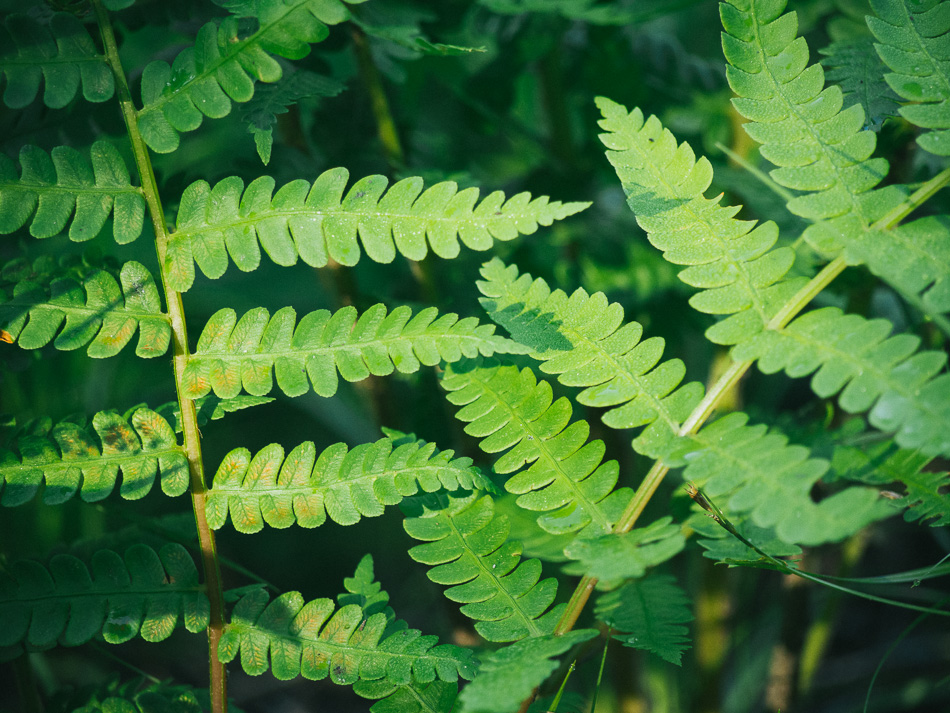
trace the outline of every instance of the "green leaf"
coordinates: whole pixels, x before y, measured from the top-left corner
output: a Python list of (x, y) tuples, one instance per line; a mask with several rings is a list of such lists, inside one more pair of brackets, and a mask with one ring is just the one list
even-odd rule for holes
[(596, 617), (613, 629), (630, 633), (614, 634), (615, 638), (628, 647), (652, 652), (668, 662), (681, 666), (682, 652), (689, 648), (688, 630), (683, 624), (692, 621), (691, 602), (672, 576), (659, 574), (653, 574), (648, 577), (631, 581), (619, 589), (602, 595), (597, 601), (595, 611)]
[(239, 177), (226, 178), (212, 187), (205, 181), (196, 181), (184, 191), (166, 261), (166, 271), (175, 290), (186, 291), (194, 281), (194, 262), (212, 280), (224, 274), (231, 259), (244, 272), (258, 268), (262, 250), (279, 266), (295, 265), (299, 258), (312, 267), (324, 267), (331, 259), (343, 265), (355, 266), (364, 250), (369, 258), (380, 263), (392, 263), (397, 253), (416, 261), (424, 258), (430, 249), (441, 258), (454, 258), (460, 253), (459, 240), (473, 250), (488, 250), (495, 240), (509, 241), (521, 234), (534, 234), (540, 224), (546, 226), (586, 208), (590, 203), (562, 203), (522, 192), (506, 200), (503, 192), (495, 191), (478, 203), (478, 188), (459, 189), (453, 181), (441, 182), (423, 191), (423, 180), (416, 177), (401, 180), (387, 190), (388, 179), (378, 174), (362, 178), (346, 191), (349, 172), (341, 167), (322, 173), (312, 185), (301, 179), (284, 185), (274, 194), (275, 180), (265, 175), (246, 186)]
[[(710, 517), (705, 511), (695, 513), (688, 523), (700, 535), (705, 538), (698, 541), (705, 550), (704, 557), (732, 566), (746, 566), (775, 569), (775, 565), (764, 558), (757, 552), (743, 543)], [(735, 517), (730, 513), (730, 522), (742, 536), (761, 550), (776, 558), (799, 556), (803, 550), (796, 545), (790, 544), (778, 536), (772, 528), (756, 526), (753, 522)]]
[(88, 428), (70, 421), (63, 421), (52, 427), (21, 435), (15, 442), (19, 457), (11, 451), (0, 449), (0, 504), (9, 507), (20, 505), (33, 499), (45, 480), (44, 502), (51, 505), (63, 503), (79, 492), (85, 502), (95, 502), (106, 498), (112, 491), (121, 471), (122, 475), (121, 497), (129, 500), (142, 498), (150, 491), (156, 476), (160, 471), (162, 492), (170, 496), (182, 495), (187, 489), (189, 481), (188, 463), (183, 448), (179, 446), (171, 427), (159, 414), (146, 408), (138, 408), (128, 421), (114, 412), (102, 411), (92, 418), (93, 435)]
[(77, 646), (99, 636), (109, 643), (123, 643), (139, 635), (148, 642), (162, 641), (170, 636), (181, 620), (187, 630), (194, 633), (206, 629), (209, 619), (209, 605), (198, 579), (198, 572), (189, 554), (180, 544), (168, 543), (158, 553), (144, 545), (136, 545), (127, 550), (124, 557), (110, 550), (101, 550), (91, 557), (91, 570), (81, 561), (69, 555), (55, 555), (47, 568), (36, 562), (26, 561), (15, 563), (4, 573), (0, 573), (0, 621), (5, 622), (0, 632), (0, 646), (7, 647), (5, 653), (16, 655), (20, 651), (44, 650), (57, 645)]
[(844, 93), (845, 107), (859, 103), (864, 111), (867, 126), (873, 130), (879, 130), (885, 119), (897, 116), (900, 107), (898, 98), (884, 79), (886, 69), (874, 48), (873, 38), (869, 35), (834, 42), (826, 48), (819, 51), (827, 57), (821, 62), (827, 69), (825, 76), (826, 80), (838, 83)]
[(458, 691), (458, 685), (437, 680), (427, 684), (415, 683), (411, 685), (397, 687), (386, 683), (361, 681), (354, 684), (354, 692), (363, 697), (372, 699), (383, 698), (369, 708), (372, 713), (450, 713), (454, 708)]
[(145, 680), (134, 680), (117, 685), (113, 682), (89, 691), (88, 688), (70, 692), (69, 703), (71, 713), (203, 713), (195, 691), (190, 687), (165, 683), (150, 683), (142, 690)]
[(10, 298), (0, 290), (0, 325), (23, 349), (37, 349), (51, 342), (57, 350), (73, 350), (89, 344), (87, 354), (93, 358), (107, 358), (118, 354), (131, 340), (137, 329), (140, 334), (135, 352), (139, 357), (148, 358), (163, 356), (167, 351), (171, 335), (171, 328), (168, 316), (162, 312), (159, 293), (152, 277), (145, 267), (136, 262), (127, 262), (121, 269), (118, 281), (106, 271), (94, 270), (84, 277), (81, 283), (71, 278), (55, 278), (46, 287), (29, 280), (17, 283)]
[(58, 146), (49, 154), (36, 146), (26, 145), (20, 150), (19, 159), (22, 174), (18, 177), (14, 162), (0, 153), (0, 234), (12, 233), (30, 221), (30, 234), (37, 238), (48, 238), (59, 234), (68, 228), (70, 239), (77, 242), (87, 241), (99, 235), (111, 214), (113, 218), (112, 232), (117, 243), (124, 244), (135, 240), (142, 232), (145, 209), (145, 201), (140, 188), (131, 186), (128, 169), (118, 151), (107, 140), (98, 140), (90, 148), (91, 164), (78, 150), (65, 146)]
[(622, 534), (609, 534), (592, 537), (579, 536), (565, 550), (566, 555), (577, 562), (578, 567), (571, 567), (571, 574), (577, 570), (585, 575), (606, 582), (617, 582), (625, 579), (642, 577), (649, 568), (671, 559), (685, 547), (685, 539), (679, 526), (673, 523), (671, 517), (663, 517), (646, 527), (638, 528)]

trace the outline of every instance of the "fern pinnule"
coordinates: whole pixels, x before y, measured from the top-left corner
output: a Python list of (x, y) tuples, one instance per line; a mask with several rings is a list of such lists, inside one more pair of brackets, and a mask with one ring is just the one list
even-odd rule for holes
[(112, 491), (121, 471), (122, 475), (120, 494), (124, 499), (140, 499), (150, 492), (157, 474), (161, 473), (161, 488), (166, 495), (176, 496), (186, 492), (189, 480), (188, 464), (183, 448), (178, 444), (171, 426), (157, 413), (144, 407), (136, 409), (128, 419), (109, 411), (98, 412), (92, 419), (92, 430), (72, 421), (62, 421), (51, 428), (21, 435), (14, 441), (19, 455), (0, 449), (0, 504), (9, 507), (19, 505), (34, 499), (41, 485), (45, 483), (44, 502), (51, 505), (63, 503), (79, 493), (85, 502), (95, 502), (106, 498)]
[(274, 195), (275, 179), (264, 175), (245, 186), (239, 177), (229, 177), (212, 187), (205, 181), (194, 182), (184, 192), (165, 262), (166, 272), (176, 290), (185, 291), (194, 283), (194, 262), (208, 277), (219, 278), (227, 269), (229, 257), (242, 271), (257, 269), (263, 251), (278, 265), (289, 266), (301, 259), (310, 266), (324, 267), (331, 259), (343, 265), (356, 265), (363, 251), (375, 262), (390, 263), (398, 253), (413, 260), (422, 260), (430, 249), (442, 258), (453, 258), (460, 253), (459, 240), (473, 250), (487, 250), (495, 240), (508, 241), (585, 209), (590, 203), (562, 203), (522, 192), (506, 200), (502, 191), (493, 192), (478, 203), (478, 188), (459, 189), (452, 181), (440, 182), (423, 191), (422, 178), (405, 178), (388, 188), (388, 179), (378, 174), (362, 178), (346, 191), (349, 174), (343, 167), (324, 172), (311, 184), (301, 179), (284, 185)]
[(819, 51), (825, 58), (821, 63), (826, 68), (825, 79), (837, 83), (844, 93), (845, 107), (858, 102), (864, 111), (866, 123), (873, 130), (879, 130), (887, 118), (896, 117), (900, 109), (899, 98), (890, 88), (884, 78), (886, 69), (874, 48), (874, 39), (870, 34), (840, 39)]
[(153, 278), (144, 265), (131, 261), (122, 266), (118, 282), (108, 271), (96, 269), (84, 276), (81, 283), (69, 277), (52, 279), (47, 288), (27, 279), (16, 284), (11, 297), (0, 292), (0, 326), (24, 349), (37, 349), (51, 342), (58, 350), (73, 350), (89, 344), (87, 354), (93, 358), (107, 358), (118, 354), (131, 340), (137, 330), (139, 334), (135, 354), (146, 359), (165, 355), (170, 341), (171, 329), (168, 316), (162, 311), (160, 297)]
[(6, 573), (0, 573), (0, 645), (5, 659), (25, 650), (44, 650), (56, 645), (77, 646), (101, 635), (108, 643), (122, 643), (140, 635), (147, 641), (162, 641), (172, 634), (180, 619), (189, 632), (203, 631), (209, 620), (209, 603), (199, 583), (197, 570), (185, 547), (169, 542), (159, 552), (140, 544), (129, 548), (123, 557), (110, 550), (100, 550), (91, 558), (91, 570), (80, 560), (69, 555), (55, 555), (47, 568), (32, 560), (14, 563)]
[(363, 444), (350, 449), (343, 443), (334, 444), (317, 455), (312, 441), (298, 445), (285, 459), (283, 448), (273, 443), (252, 456), (246, 449), (237, 449), (227, 455), (219, 467), (208, 495), (207, 514), (209, 525), (216, 529), (223, 526), (229, 514), (234, 527), (241, 532), (257, 532), (267, 525), (280, 528), (295, 524), (310, 528), (323, 524), (327, 517), (342, 525), (356, 524), (363, 517), (381, 516), (385, 508), (421, 491), (488, 489), (494, 487), (467, 458), (453, 458), (453, 450), (438, 451), (433, 444), (385, 437), (374, 443)]

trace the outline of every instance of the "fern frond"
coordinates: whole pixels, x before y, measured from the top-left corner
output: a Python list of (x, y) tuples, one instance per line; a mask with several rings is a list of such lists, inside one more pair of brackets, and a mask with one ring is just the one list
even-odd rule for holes
[(900, 114), (914, 125), (929, 130), (917, 137), (917, 144), (926, 151), (942, 156), (950, 156), (950, 56), (946, 50), (950, 39), (950, 15), (942, 3), (935, 0), (908, 2), (901, 0), (872, 0), (871, 6), (876, 16), (868, 16), (867, 25), (878, 41), (877, 50), (884, 63), (892, 71), (883, 77), (893, 90), (908, 103), (900, 108)]
[[(694, 514), (685, 523), (700, 536), (706, 538), (698, 540), (698, 544), (704, 548), (703, 556), (729, 566), (743, 566), (776, 569), (775, 565), (762, 557), (759, 553), (745, 544), (714, 520), (709, 517), (707, 512), (696, 505)], [(776, 558), (798, 556), (803, 551), (797, 545), (789, 544), (777, 535), (772, 529), (759, 527), (749, 520), (735, 517), (730, 513), (730, 522), (741, 535), (760, 550)]]
[(783, 279), (794, 262), (794, 251), (788, 247), (773, 248), (779, 235), (777, 226), (772, 221), (756, 226), (754, 222), (734, 219), (739, 207), (720, 207), (721, 195), (711, 200), (703, 196), (713, 177), (712, 166), (704, 156), (698, 160), (687, 143), (677, 144), (675, 137), (653, 116), (646, 120), (639, 108), (628, 113), (623, 106), (599, 97), (596, 102), (604, 117), (598, 124), (607, 132), (599, 136), (608, 149), (607, 155), (618, 174), (631, 209), (653, 245), (663, 251), (666, 261), (687, 266), (678, 276), (686, 284), (703, 290), (690, 299), (690, 304), (699, 311), (716, 315), (732, 315), (707, 331), (707, 337), (716, 343), (733, 344), (761, 330), (787, 299), (801, 287), (804, 278)]
[(5, 105), (12, 109), (21, 109), (33, 102), (39, 92), (42, 79), (44, 86), (43, 101), (46, 106), (56, 109), (65, 107), (77, 94), (81, 85), (84, 98), (91, 102), (102, 102), (111, 98), (114, 92), (114, 77), (104, 58), (98, 52), (89, 34), (76, 17), (67, 13), (57, 12), (50, 17), (47, 25), (28, 15), (10, 15), (0, 29), (0, 75), (5, 75), (7, 84), (3, 97)]
[(559, 663), (555, 658), (567, 652), (574, 646), (597, 636), (598, 632), (592, 629), (572, 630), (562, 635), (549, 635), (525, 639), (495, 651), (482, 659), (477, 678), (465, 687), (459, 697), (463, 710), (467, 713), (509, 713), (517, 709), (524, 700), (558, 668)]
[(236, 449), (228, 454), (219, 467), (208, 495), (207, 516), (210, 528), (222, 528), (229, 514), (236, 530), (247, 533), (260, 531), (265, 525), (284, 529), (295, 523), (310, 528), (322, 525), (328, 518), (342, 525), (356, 524), (363, 517), (380, 516), (385, 508), (421, 491), (486, 489), (494, 487), (467, 458), (453, 458), (454, 451), (438, 451), (434, 445), (416, 441), (400, 442), (390, 437), (349, 449), (343, 442), (330, 446), (317, 457), (313, 442), (306, 442), (296, 447), (285, 459), (283, 448), (276, 443), (266, 447), (252, 457), (247, 449)]
[(57, 555), (52, 558), (48, 569), (34, 561), (15, 562), (0, 578), (0, 645), (15, 656), (17, 650), (44, 650), (56, 645), (77, 646), (99, 636), (109, 643), (122, 643), (140, 635), (147, 641), (162, 641), (172, 634), (180, 619), (189, 632), (199, 632), (206, 628), (209, 620), (209, 605), (198, 579), (198, 573), (189, 553), (180, 545), (170, 542), (157, 553), (146, 545), (137, 545), (127, 549), (124, 558), (111, 550), (102, 550), (93, 555), (90, 569), (81, 561), (69, 555)]
[(143, 678), (119, 684), (111, 682), (90, 691), (86, 688), (71, 692), (65, 695), (67, 704), (59, 710), (67, 710), (71, 713), (161, 713), (203, 713), (194, 689), (190, 687), (165, 683), (151, 683), (143, 688), (146, 682)]
[(623, 323), (623, 309), (618, 303), (609, 303), (602, 292), (591, 295), (581, 288), (568, 297), (562, 290), (552, 291), (542, 279), (532, 280), (529, 274), (519, 275), (516, 266), (507, 267), (497, 258), (483, 265), (481, 274), (486, 279), (477, 283), (484, 297), (480, 301), (492, 319), (507, 329), (515, 340), (527, 346), (532, 357), (542, 361), (541, 371), (554, 374), (564, 385), (584, 387), (576, 399), (584, 405), (608, 409), (602, 420), (613, 429), (648, 426), (634, 442), (635, 450), (657, 458), (669, 447), (680, 424), (702, 398), (703, 386), (693, 382), (680, 386), (686, 369), (681, 360), (673, 359), (660, 363), (665, 342), (660, 338), (641, 339), (643, 328), (636, 322)]
[(0, 234), (11, 233), (25, 225), (32, 218), (30, 233), (35, 238), (48, 238), (59, 234), (68, 227), (70, 239), (77, 242), (89, 240), (99, 235), (109, 216), (113, 215), (113, 236), (117, 243), (124, 244), (135, 240), (142, 232), (145, 209), (145, 201), (140, 188), (131, 186), (128, 170), (119, 152), (106, 140), (94, 142), (90, 150), (91, 164), (78, 150), (65, 146), (55, 147), (50, 154), (35, 146), (25, 145), (18, 154), (22, 173), (18, 176), (14, 162), (5, 155), (0, 153)]
[[(142, 108), (138, 113), (138, 125), (149, 148), (159, 153), (168, 153), (177, 149), (180, 141), (179, 133), (197, 129), (205, 117), (220, 118), (230, 113), (232, 100), (243, 104), (253, 97), (255, 81), (274, 82), (282, 77), (282, 67), (271, 55), (299, 60), (309, 54), (311, 44), (324, 40), (330, 34), (327, 25), (338, 24), (347, 18), (346, 6), (338, 0), (262, 0), (245, 6), (258, 21), (258, 29), (247, 37), (240, 37), (238, 17), (230, 16), (218, 24), (210, 21), (198, 31), (195, 45), (182, 51), (171, 65), (161, 59), (152, 62), (144, 68), (141, 88)], [(351, 4), (364, 0), (345, 0)]]
[(407, 517), (403, 524), (410, 537), (427, 542), (409, 549), (412, 560), (434, 567), (426, 574), (433, 582), (451, 586), (443, 592), (448, 599), (462, 603), (461, 612), (475, 621), (475, 630), (490, 642), (508, 642), (552, 633), (564, 607), (560, 605), (551, 608), (557, 592), (557, 579), (549, 578), (540, 581), (542, 568), (539, 560), (521, 561), (521, 544), (508, 539), (509, 527), (506, 516), (495, 516), (492, 497), (473, 493), (464, 496), (444, 495), (435, 501), (422, 501), (413, 510), (414, 517)]
[(595, 615), (612, 629), (630, 633), (614, 634), (615, 638), (628, 647), (649, 651), (674, 664), (681, 665), (682, 652), (689, 648), (688, 628), (682, 625), (694, 619), (691, 609), (691, 602), (672, 576), (660, 574), (652, 574), (647, 577), (631, 581), (619, 589), (602, 595), (595, 605)]
[(205, 181), (194, 182), (184, 191), (166, 261), (166, 270), (176, 290), (185, 291), (193, 284), (195, 261), (207, 277), (218, 278), (226, 271), (229, 257), (241, 270), (250, 271), (259, 266), (262, 248), (277, 265), (294, 265), (299, 258), (312, 267), (324, 267), (330, 259), (344, 265), (356, 265), (364, 249), (369, 258), (379, 263), (391, 263), (397, 252), (413, 260), (422, 260), (430, 249), (442, 258), (453, 258), (460, 253), (459, 240), (473, 250), (487, 250), (495, 240), (508, 241), (585, 209), (590, 203), (562, 203), (522, 192), (506, 200), (504, 194), (497, 190), (478, 203), (478, 188), (459, 190), (453, 181), (438, 183), (424, 191), (421, 177), (402, 179), (386, 191), (388, 179), (380, 175), (365, 176), (345, 191), (349, 173), (342, 167), (323, 172), (312, 184), (300, 179), (284, 185), (274, 194), (275, 180), (267, 176), (256, 179), (245, 188), (239, 177), (226, 178), (212, 187)]
[(436, 637), (422, 635), (418, 630), (404, 629), (383, 639), (383, 634), (388, 622), (385, 613), (377, 613), (365, 618), (359, 605), (351, 604), (337, 609), (331, 599), (317, 599), (306, 603), (298, 592), (285, 593), (268, 604), (267, 592), (258, 590), (241, 599), (235, 607), (219, 645), (219, 659), (226, 664), (240, 655), (242, 668), (250, 675), (258, 675), (269, 669), (276, 678), (286, 680), (300, 675), (313, 681), (329, 677), (336, 684), (351, 685), (360, 680), (383, 680), (402, 685), (413, 682), (428, 683), (438, 679), (449, 682), (473, 678), (476, 665), (469, 650), (451, 645), (436, 645)]
[(537, 378), (530, 368), (523, 369), (495, 362), (469, 363), (447, 368), (442, 384), (451, 403), (462, 407), (455, 416), (466, 424), (465, 432), (480, 439), (480, 448), (488, 454), (508, 451), (495, 462), (494, 471), (503, 474), (518, 472), (505, 483), (506, 491), (519, 495), (518, 505), (528, 510), (546, 513), (538, 518), (538, 524), (549, 533), (578, 532), (589, 526), (594, 532), (610, 532), (632, 494), (628, 488), (615, 489), (620, 471), (616, 461), (602, 462), (606, 448), (601, 440), (587, 442), (590, 428), (585, 420), (571, 423), (572, 407), (567, 397), (554, 401), (550, 384)]
[(619, 582), (625, 579), (642, 577), (648, 569), (672, 558), (685, 547), (685, 539), (678, 524), (674, 524), (671, 517), (663, 517), (647, 526), (619, 534), (608, 534), (595, 537), (579, 536), (565, 548), (565, 554), (577, 563), (569, 566), (570, 574), (581, 573), (604, 582)]
[(396, 686), (384, 681), (358, 681), (353, 687), (354, 692), (361, 697), (372, 699), (381, 699), (371, 706), (370, 713), (452, 713), (457, 698), (458, 685), (437, 680), (426, 684), (413, 683), (407, 686)]
[(332, 314), (325, 309), (312, 312), (303, 317), (295, 328), (296, 314), (292, 308), (283, 308), (271, 317), (265, 308), (250, 310), (238, 321), (234, 310), (224, 308), (212, 316), (201, 334), (196, 352), (190, 356), (184, 374), (186, 398), (197, 398), (212, 391), (222, 399), (238, 395), (242, 387), (251, 395), (266, 395), (273, 387), (272, 370), (276, 372), (277, 386), (288, 396), (298, 396), (308, 391), (311, 384), (318, 395), (328, 397), (334, 395), (338, 387), (337, 371), (348, 381), (359, 381), (371, 375), (384, 376), (394, 372), (413, 373), (422, 365), (433, 366), (442, 361), (453, 362), (462, 358), (508, 351), (518, 346), (495, 334), (493, 325), (479, 325), (475, 318), (458, 319), (454, 314), (439, 315), (435, 308), (425, 308), (413, 316), (409, 307), (398, 307), (388, 314), (384, 305), (377, 304), (358, 316), (355, 308), (347, 306)]
[(821, 64), (827, 68), (825, 75), (826, 80), (836, 82), (841, 88), (844, 94), (845, 105), (860, 104), (863, 109), (867, 126), (873, 130), (879, 130), (885, 119), (898, 116), (899, 107), (899, 99), (884, 79), (886, 68), (875, 50), (873, 38), (869, 35), (835, 41), (828, 47), (819, 51), (826, 57)]
[(169, 317), (162, 312), (159, 294), (152, 276), (144, 266), (136, 262), (126, 262), (120, 271), (119, 280), (105, 270), (94, 270), (79, 282), (70, 278), (55, 279), (46, 287), (30, 281), (19, 282), (14, 288), (12, 298), (0, 292), (0, 326), (24, 349), (36, 349), (53, 342), (55, 349), (74, 350), (88, 344), (87, 354), (93, 358), (106, 358), (116, 355), (129, 343), (137, 329), (139, 333), (136, 354), (142, 358), (151, 358), (164, 355), (168, 348), (171, 332)]
[(176, 496), (186, 492), (189, 480), (188, 464), (183, 448), (179, 446), (171, 426), (159, 414), (146, 408), (138, 408), (128, 420), (113, 412), (99, 412), (92, 419), (93, 434), (85, 426), (69, 421), (63, 421), (45, 431), (21, 435), (15, 442), (19, 457), (11, 451), (0, 449), (0, 504), (9, 507), (20, 505), (34, 498), (41, 484), (45, 482), (44, 503), (59, 504), (71, 499), (78, 491), (85, 502), (94, 502), (104, 499), (112, 492), (121, 470), (122, 476), (121, 497), (129, 500), (142, 498), (150, 491), (156, 476), (160, 471), (162, 491), (167, 495)]

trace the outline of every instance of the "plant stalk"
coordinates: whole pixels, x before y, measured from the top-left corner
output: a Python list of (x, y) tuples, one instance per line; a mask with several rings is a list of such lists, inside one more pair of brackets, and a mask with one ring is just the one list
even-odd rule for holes
[(226, 676), (224, 666), (218, 659), (218, 646), (224, 627), (224, 600), (214, 532), (208, 525), (205, 508), (207, 488), (205, 481), (199, 430), (194, 402), (184, 397), (185, 391), (183, 377), (189, 354), (187, 329), (181, 294), (169, 286), (164, 269), (169, 234), (155, 176), (146, 145), (137, 125), (137, 114), (118, 52), (115, 36), (110, 19), (100, 0), (92, 0), (98, 22), (107, 60), (115, 76), (120, 107), (132, 146), (133, 153), (154, 230), (159, 269), (172, 330), (173, 366), (183, 434), (183, 445), (189, 465), (190, 488), (205, 579), (205, 588), (210, 604), (210, 619), (208, 628), (210, 693), (212, 713), (227, 713)]
[(377, 124), (377, 132), (388, 163), (396, 170), (404, 165), (405, 156), (379, 70), (374, 62), (368, 42), (364, 33), (354, 26), (352, 31), (353, 45), (362, 79), (369, 94), (372, 111)]

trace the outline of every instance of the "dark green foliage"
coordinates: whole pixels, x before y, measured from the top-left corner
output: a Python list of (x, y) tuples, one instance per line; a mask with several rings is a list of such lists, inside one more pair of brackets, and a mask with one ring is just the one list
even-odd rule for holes
[(69, 713), (201, 713), (202, 709), (194, 690), (184, 686), (150, 683), (143, 690), (141, 681), (133, 681), (126, 684), (106, 686), (85, 696), (81, 705), (77, 705), (81, 695), (74, 695), (70, 701)]
[(827, 69), (825, 76), (826, 80), (838, 83), (844, 94), (845, 104), (849, 106), (854, 103), (861, 104), (868, 127), (874, 130), (879, 130), (885, 119), (897, 116), (900, 107), (897, 97), (884, 79), (885, 67), (875, 51), (873, 38), (869, 34), (859, 37), (836, 41), (820, 52), (827, 57), (821, 62)]

